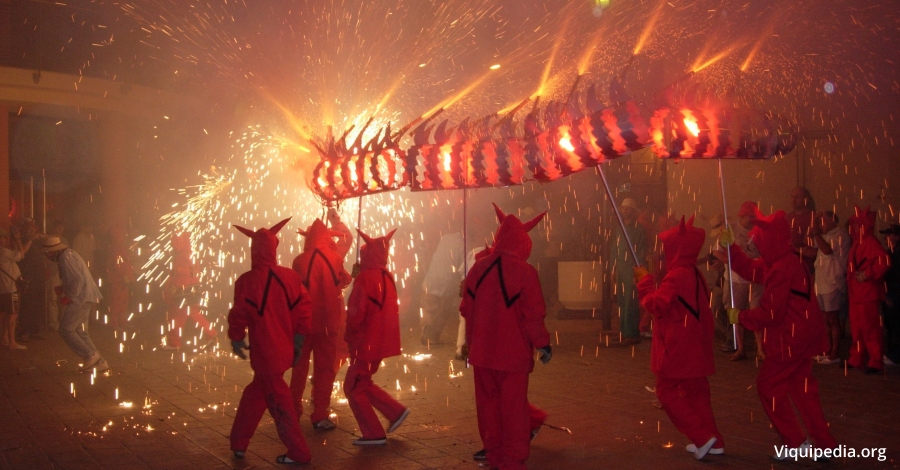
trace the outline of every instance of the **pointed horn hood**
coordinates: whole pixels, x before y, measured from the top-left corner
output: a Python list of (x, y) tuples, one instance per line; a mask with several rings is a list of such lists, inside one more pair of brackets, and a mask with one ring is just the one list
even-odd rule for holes
[(366, 243), (360, 248), (360, 267), (363, 269), (371, 268), (386, 269), (390, 250), (390, 241), (396, 230), (396, 228), (384, 236), (378, 238), (374, 238), (357, 229), (357, 231)]

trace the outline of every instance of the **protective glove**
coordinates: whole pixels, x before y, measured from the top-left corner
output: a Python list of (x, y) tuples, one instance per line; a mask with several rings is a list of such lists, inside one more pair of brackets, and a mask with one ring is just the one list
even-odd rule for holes
[(739, 324), (739, 317), (740, 309), (736, 308), (726, 308), (726, 310), (728, 317), (729, 324)]
[(64, 306), (68, 305), (73, 302), (72, 301), (70, 298), (64, 295), (59, 299), (60, 304), (61, 304)]
[(302, 353), (302, 349), (305, 337), (297, 332), (293, 338), (293, 347), (294, 345), (293, 356), (292, 367), (296, 366), (300, 359)]
[(645, 277), (649, 275), (649, 271), (644, 267), (638, 266), (633, 268), (634, 280), (636, 284), (642, 281)]
[(233, 351), (234, 354), (243, 359), (248, 359), (247, 355), (242, 350), (249, 350), (249, 347), (245, 344), (243, 340), (237, 341), (232, 340), (231, 342)]
[(539, 355), (539, 359), (542, 364), (547, 364), (550, 360), (552, 356), (552, 349), (549, 344), (542, 348), (538, 349)]
[(723, 229), (719, 237), (718, 243), (722, 246), (726, 248), (730, 245), (734, 243), (734, 234), (732, 229), (730, 227)]

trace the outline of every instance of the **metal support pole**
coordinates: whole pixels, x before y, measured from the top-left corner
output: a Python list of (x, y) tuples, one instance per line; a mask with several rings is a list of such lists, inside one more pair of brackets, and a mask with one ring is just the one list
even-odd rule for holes
[(636, 252), (617, 206), (616, 201), (612, 193), (603, 169), (603, 165), (602, 163), (597, 166), (599, 172), (608, 197), (611, 203), (618, 222), (621, 228), (630, 252), (634, 260), (636, 268), (641, 266), (641, 260), (636, 256)]
[[(728, 223), (727, 208), (725, 193), (724, 178), (722, 168), (722, 160), (717, 158), (718, 168), (718, 176), (720, 184), (723, 213), (724, 222), (726, 230), (730, 230), (730, 224)], [(734, 309), (735, 305), (732, 271), (731, 269), (732, 263), (730, 248), (729, 247), (726, 251), (728, 263), (727, 270), (728, 268), (729, 291), (730, 307)], [(737, 350), (738, 345), (738, 325), (734, 324), (732, 326), (733, 344)]]

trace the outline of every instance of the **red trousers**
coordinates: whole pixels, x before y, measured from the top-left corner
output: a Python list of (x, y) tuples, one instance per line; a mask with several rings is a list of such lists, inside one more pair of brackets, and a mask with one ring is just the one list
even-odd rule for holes
[(769, 356), (762, 364), (757, 380), (757, 389), (763, 406), (773, 425), (783, 440), (784, 444), (790, 448), (797, 448), (808, 438), (796, 419), (791, 403), (795, 406), (816, 447), (833, 448), (837, 445), (828, 428), (820, 402), (817, 379), (812, 375), (812, 358), (805, 358), (788, 361), (779, 361)]
[(299, 426), (297, 417), (291, 402), (290, 391), (281, 374), (265, 374), (255, 373), (252, 382), (245, 388), (236, 413), (230, 436), (231, 449), (238, 451), (246, 450), (264, 412), (267, 409), (274, 420), (279, 438), (287, 447), (287, 456), (292, 460), (305, 463), (311, 461), (311, 454)]
[(298, 419), (303, 413), (302, 397), (304, 393), (309, 372), (311, 356), (315, 356), (313, 367), (312, 390), (313, 411), (310, 416), (312, 424), (314, 424), (329, 417), (329, 408), (337, 370), (336, 366), (337, 333), (331, 334), (311, 334), (305, 337), (301, 356), (296, 366), (293, 367), (290, 387)]
[(657, 376), (656, 387), (656, 393), (665, 411), (676, 428), (698, 447), (705, 445), (710, 438), (715, 437), (718, 441), (714, 444), (714, 448), (724, 448), (723, 438), (717, 427), (711, 406), (710, 386), (707, 377), (685, 378), (681, 379), (661, 377)]
[(858, 368), (870, 367), (880, 370), (884, 370), (883, 357), (883, 332), (880, 318), (878, 300), (868, 302), (850, 302), (849, 307), (849, 317), (851, 334), (853, 342), (850, 350), (849, 365)]
[(529, 374), (525, 372), (507, 372), (474, 366), (474, 378), (477, 418), (480, 435), (486, 451), (488, 461), (492, 468), (507, 469), (526, 469), (525, 462), (529, 456), (530, 422), (530, 414), (527, 394)]
[(169, 321), (175, 324), (170, 323), (171, 330), (167, 334), (167, 343), (172, 346), (181, 347), (181, 330), (189, 317), (197, 323), (198, 327), (205, 331), (208, 338), (214, 338), (218, 333), (211, 327), (209, 322), (201, 312), (199, 305), (186, 305), (182, 307), (172, 306), (168, 309), (169, 317)]
[(407, 408), (397, 401), (382, 389), (373, 383), (372, 376), (378, 370), (381, 360), (369, 362), (361, 361), (351, 363), (347, 371), (344, 386), (344, 391), (351, 409), (359, 425), (360, 430), (364, 439), (377, 439), (386, 437), (385, 430), (375, 412), (376, 409), (392, 423), (398, 419)]

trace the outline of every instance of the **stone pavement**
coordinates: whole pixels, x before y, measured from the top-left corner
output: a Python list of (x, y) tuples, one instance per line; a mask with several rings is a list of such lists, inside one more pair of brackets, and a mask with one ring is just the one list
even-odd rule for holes
[[(28, 351), (0, 351), (0, 468), (30, 469), (53, 468), (155, 469), (258, 468), (280, 467), (273, 459), (284, 452), (271, 419), (266, 413), (244, 460), (233, 459), (227, 438), (242, 387), (252, 380), (249, 363), (222, 352), (167, 352), (156, 350), (158, 326), (149, 325), (123, 342), (105, 327), (92, 325), (92, 335), (112, 366), (111, 372), (94, 377), (76, 372), (77, 360), (55, 334), (28, 343)], [(550, 413), (548, 423), (572, 432), (545, 427), (533, 443), (528, 466), (532, 469), (655, 468), (730, 468), (767, 469), (820, 468), (821, 462), (776, 463), (769, 457), (778, 442), (758, 400), (755, 388), (755, 361), (730, 362), (717, 351), (717, 374), (711, 378), (714, 411), (726, 441), (727, 454), (697, 461), (683, 449), (687, 442), (654, 404), (653, 377), (649, 370), (649, 341), (632, 348), (606, 347), (597, 321), (549, 321), (555, 355), (547, 366), (538, 365), (531, 377), (530, 401)], [(314, 433), (306, 416), (300, 421), (314, 457), (309, 469), (367, 469), (480, 468), (470, 455), (481, 448), (476, 424), (471, 370), (452, 360), (453, 346), (419, 347), (415, 331), (404, 332), (405, 356), (387, 359), (374, 379), (412, 409), (411, 415), (382, 448), (356, 448), (350, 444), (359, 431), (340, 390), (333, 403), (337, 430)], [(838, 442), (859, 450), (865, 447), (887, 448), (886, 459), (833, 459), (828, 468), (893, 468), (900, 464), (900, 408), (900, 366), (882, 376), (867, 376), (833, 366), (816, 366), (825, 412)]]

